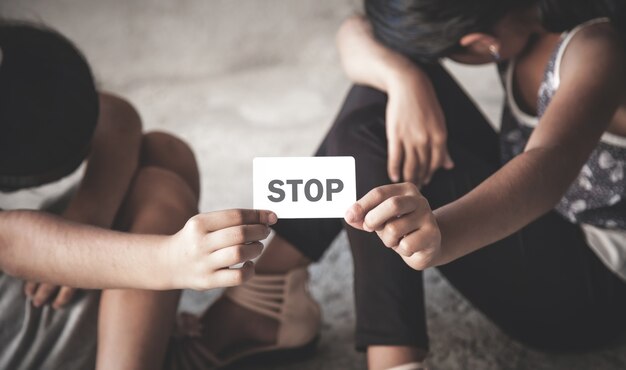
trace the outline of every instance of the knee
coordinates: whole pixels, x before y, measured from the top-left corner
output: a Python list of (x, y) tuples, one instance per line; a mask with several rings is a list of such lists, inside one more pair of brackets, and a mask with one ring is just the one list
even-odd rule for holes
[(126, 137), (131, 135), (140, 137), (142, 130), (142, 122), (139, 114), (132, 104), (123, 98), (107, 93), (99, 93), (100, 122), (104, 123), (103, 128), (107, 130), (111, 130)]
[(164, 151), (176, 157), (186, 159), (194, 157), (193, 152), (188, 144), (180, 138), (169, 133), (161, 131), (151, 131), (144, 135), (143, 136), (143, 144), (146, 154), (152, 154)]
[(327, 150), (327, 155), (333, 155), (340, 156), (349, 155), (357, 157), (362, 153), (381, 147), (385, 153), (386, 147), (385, 122), (385, 106), (381, 104), (376, 104), (363, 107), (356, 110), (338, 120), (330, 131), (326, 140)]
[(192, 215), (197, 213), (198, 199), (193, 191), (184, 179), (174, 172), (158, 167), (148, 166), (140, 169), (135, 177), (128, 201), (128, 206), (135, 210), (135, 214), (141, 211), (148, 211), (152, 212), (157, 211), (161, 213)]
[(193, 151), (187, 143), (181, 139), (169, 133), (158, 131), (153, 131), (143, 135), (142, 144), (143, 151), (148, 158), (158, 158), (161, 153), (167, 153), (168, 156), (174, 157), (177, 161), (184, 162), (195, 161), (195, 157)]
[(194, 153), (188, 144), (181, 139), (169, 133), (155, 131), (143, 135), (142, 142), (142, 150), (141, 155), (143, 167), (157, 167), (165, 169), (177, 174), (185, 181), (198, 197), (199, 193), (199, 173)]

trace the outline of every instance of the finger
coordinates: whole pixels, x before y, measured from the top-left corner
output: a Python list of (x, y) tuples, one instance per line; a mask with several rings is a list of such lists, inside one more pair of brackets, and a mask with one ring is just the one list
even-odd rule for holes
[(387, 222), (392, 221), (405, 214), (418, 210), (420, 206), (420, 199), (415, 196), (408, 196), (402, 195), (388, 198), (365, 215), (364, 225), (365, 229), (372, 230), (380, 230), (385, 226)]
[(413, 252), (408, 251), (404, 248), (401, 248), (398, 246), (396, 247), (392, 247), (393, 250), (401, 256), (404, 257), (410, 257), (415, 253)]
[(417, 169), (417, 175), (416, 184), (421, 187), (428, 176), (431, 164), (431, 145), (428, 139), (424, 139), (424, 140), (417, 148), (419, 159), (419, 165)]
[(410, 183), (403, 183), (401, 184), (391, 184), (378, 187), (373, 189), (364, 196), (349, 208), (344, 218), (349, 225), (358, 229), (364, 230), (364, 226), (363, 224), (366, 214), (390, 197), (402, 195), (417, 195), (419, 192), (414, 184)]
[(270, 233), (270, 230), (268, 226), (255, 224), (257, 225), (250, 225), (234, 226), (212, 232), (204, 237), (205, 242), (209, 252), (211, 252), (227, 247), (254, 242), (257, 242), (268, 237)]
[(234, 268), (218, 270), (212, 274), (212, 284), (216, 287), (230, 287), (240, 285), (251, 278), (254, 274), (254, 262), (248, 261), (240, 268)]
[(446, 150), (445, 145), (443, 146), (433, 146), (432, 148), (431, 161), (429, 170), (424, 181), (425, 185), (431, 182), (432, 177), (437, 170), (444, 165)]
[(418, 252), (433, 247), (440, 239), (439, 233), (438, 229), (431, 224), (427, 223), (422, 225), (419, 229), (405, 236), (399, 243), (395, 251), (402, 256), (409, 257)]
[(73, 288), (63, 286), (65, 287), (61, 287), (52, 304), (53, 309), (58, 309), (67, 304), (68, 304), (74, 295), (76, 290)]
[(403, 180), (407, 182), (415, 182), (416, 178), (415, 174), (417, 169), (421, 166), (420, 163), (421, 158), (417, 152), (411, 148), (405, 148), (404, 151), (405, 155), (403, 167)]
[(36, 291), (38, 284), (34, 282), (25, 282), (24, 287), (24, 292), (26, 296), (32, 298), (34, 295)]
[(33, 298), (33, 306), (39, 307), (46, 303), (50, 298), (57, 290), (58, 286), (47, 284), (40, 284), (37, 289)]
[(415, 270), (421, 271), (427, 268), (432, 266), (433, 255), (434, 249), (425, 249), (416, 252), (409, 256), (405, 256), (401, 255), (402, 258), (405, 262), (409, 266)]
[(251, 260), (259, 256), (263, 250), (263, 244), (260, 242), (253, 242), (255, 243), (241, 245), (237, 245), (220, 249), (210, 254), (208, 261), (210, 268), (214, 271), (218, 270)]
[(453, 168), (454, 168), (455, 164), (451, 157), (447, 148), (446, 148), (445, 152), (446, 156), (445, 154), (444, 168), (448, 169), (449, 170)]
[(400, 181), (400, 175), (402, 167), (403, 155), (404, 157), (403, 147), (400, 141), (390, 138), (388, 141), (388, 174), (390, 179), (393, 183)]
[(270, 225), (276, 223), (277, 219), (276, 214), (270, 211), (262, 210), (240, 209), (225, 210), (195, 215), (187, 223), (203, 232), (210, 232), (240, 225), (255, 225), (253, 224)]
[(417, 212), (412, 212), (401, 217), (391, 220), (379, 231), (376, 232), (380, 238), (387, 247), (393, 248), (397, 248), (401, 240), (406, 236), (420, 228), (419, 220), (419, 216)]

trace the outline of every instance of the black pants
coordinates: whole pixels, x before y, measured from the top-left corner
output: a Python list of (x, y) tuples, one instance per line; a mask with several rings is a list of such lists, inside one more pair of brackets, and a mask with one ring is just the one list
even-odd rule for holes
[[(505, 332), (523, 343), (545, 350), (570, 350), (592, 348), (614, 339), (626, 326), (626, 284), (603, 265), (587, 245), (579, 227), (551, 211), (511, 236), (439, 268), (441, 272), (458, 291)], [(357, 348), (362, 349), (370, 345), (406, 345), (428, 348), (422, 272), (410, 269), (395, 252), (385, 247), (375, 233), (368, 233), (354, 229), (335, 219), (311, 219), (307, 220), (281, 220), (275, 228), (278, 233), (311, 259), (318, 260), (343, 227), (347, 230), (355, 263), (356, 339)], [(465, 194), (500, 168), (498, 137), (478, 109), (443, 68), (437, 66), (427, 69), (444, 110), (449, 134), (448, 146), (456, 166), (452, 171), (439, 171), (422, 191), (434, 209), (451, 202)], [(356, 163), (358, 198), (375, 187), (390, 183), (387, 173), (387, 146), (384, 121), (386, 97), (383, 93), (369, 88), (357, 86), (352, 88), (333, 126), (318, 151), (317, 156), (354, 156)]]

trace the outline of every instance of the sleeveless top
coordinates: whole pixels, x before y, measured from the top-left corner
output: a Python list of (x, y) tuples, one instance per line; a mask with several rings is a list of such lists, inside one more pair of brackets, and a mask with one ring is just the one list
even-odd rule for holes
[[(571, 222), (580, 225), (590, 246), (604, 263), (626, 281), (626, 182), (624, 174), (626, 167), (626, 137), (620, 136), (605, 132), (583, 167), (577, 178), (571, 185), (555, 209), (560, 214)], [(591, 25), (610, 21), (603, 18), (593, 20), (580, 25), (571, 31), (563, 34), (547, 66), (538, 95), (538, 116), (534, 117), (522, 111), (516, 103), (512, 90), (513, 76), (515, 60), (501, 67), (502, 77), (506, 90), (506, 100), (503, 113), (500, 139), (502, 160), (504, 164), (523, 152), (534, 129), (540, 122), (541, 118), (559, 87), (560, 81), (560, 65), (564, 52), (572, 38), (582, 29)]]

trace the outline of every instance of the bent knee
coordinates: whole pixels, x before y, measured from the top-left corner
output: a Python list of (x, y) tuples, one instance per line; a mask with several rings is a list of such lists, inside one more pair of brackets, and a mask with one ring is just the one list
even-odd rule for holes
[(386, 150), (385, 119), (385, 106), (380, 104), (375, 105), (370, 105), (356, 110), (345, 116), (333, 126), (326, 139), (327, 151), (327, 155), (350, 155), (357, 156), (364, 151), (370, 151), (374, 148), (380, 147)]
[(143, 139), (142, 142), (143, 148), (147, 155), (164, 152), (169, 155), (184, 159), (195, 160), (194, 154), (190, 146), (180, 138), (170, 133), (159, 131), (152, 131), (143, 135)]
[(171, 134), (158, 131), (154, 131), (143, 135), (141, 156), (143, 167), (157, 167), (165, 169), (177, 174), (184, 179), (197, 196), (199, 196), (199, 173), (194, 153), (190, 146), (183, 140)]
[(186, 181), (177, 174), (164, 168), (149, 166), (140, 169), (137, 174), (134, 180), (129, 199), (130, 205), (134, 208), (158, 207), (188, 213), (197, 213), (198, 199), (194, 192), (189, 186)]
[(107, 93), (99, 92), (100, 114), (100, 121), (106, 123), (106, 129), (114, 130), (125, 135), (141, 135), (142, 129), (142, 124), (140, 116), (138, 112), (130, 102), (121, 97)]

